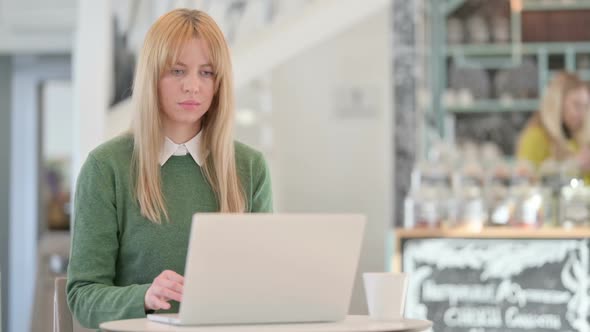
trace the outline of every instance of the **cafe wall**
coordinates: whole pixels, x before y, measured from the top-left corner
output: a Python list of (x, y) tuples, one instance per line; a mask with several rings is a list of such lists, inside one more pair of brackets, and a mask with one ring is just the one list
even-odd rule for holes
[[(368, 218), (361, 256), (359, 271), (383, 271), (386, 267), (388, 230), (392, 221), (392, 158), (393, 116), (390, 92), (391, 81), (390, 48), (388, 43), (390, 14), (387, 10), (367, 18), (329, 40), (304, 52), (273, 71), (271, 78), (273, 144), (276, 148), (269, 151), (268, 156), (272, 168), (277, 210), (283, 212), (343, 212), (364, 213)], [(352, 313), (366, 313), (366, 306), (359, 272), (356, 282), (351, 307)]]

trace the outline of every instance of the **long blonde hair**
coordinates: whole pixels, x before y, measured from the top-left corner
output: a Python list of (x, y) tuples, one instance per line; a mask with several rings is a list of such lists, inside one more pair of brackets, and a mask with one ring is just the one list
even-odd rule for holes
[[(556, 74), (547, 87), (544, 92), (540, 107), (538, 119), (552, 141), (552, 153), (555, 158), (559, 160), (570, 156), (573, 152), (568, 145), (568, 140), (563, 129), (563, 107), (565, 98), (570, 92), (582, 87), (586, 87), (585, 83), (579, 79), (576, 75), (565, 72), (561, 72)], [(580, 145), (589, 144), (590, 142), (589, 127), (590, 119), (587, 117), (582, 128), (576, 132), (571, 133), (574, 140)]]
[(214, 192), (218, 201), (220, 212), (244, 212), (246, 204), (245, 197), (236, 168), (233, 135), (234, 111), (233, 76), (229, 49), (222, 32), (210, 16), (200, 10), (176, 9), (160, 17), (151, 27), (146, 36), (136, 69), (132, 98), (135, 109), (132, 129), (134, 137), (133, 164), (136, 197), (139, 203), (142, 215), (156, 223), (161, 223), (163, 219), (169, 220), (162, 189), (159, 160), (159, 154), (164, 141), (160, 106), (158, 98), (158, 85), (161, 75), (175, 63), (184, 45), (193, 38), (202, 38), (209, 48), (215, 79), (215, 93), (210, 108), (202, 118), (202, 146), (209, 151), (206, 162), (203, 167), (203, 174)]

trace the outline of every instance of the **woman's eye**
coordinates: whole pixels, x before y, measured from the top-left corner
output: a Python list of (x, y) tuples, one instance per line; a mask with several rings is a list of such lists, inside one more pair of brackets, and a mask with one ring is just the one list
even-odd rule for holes
[(201, 75), (204, 77), (213, 77), (214, 75), (215, 74), (211, 71), (201, 71)]
[(184, 70), (180, 69), (173, 69), (172, 68), (171, 73), (176, 76), (180, 76), (184, 74)]

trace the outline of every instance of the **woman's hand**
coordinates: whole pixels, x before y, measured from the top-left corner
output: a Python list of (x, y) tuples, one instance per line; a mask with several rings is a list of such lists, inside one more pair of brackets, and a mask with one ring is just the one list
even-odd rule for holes
[(155, 278), (153, 282), (146, 292), (144, 301), (146, 310), (153, 310), (168, 309), (172, 306), (168, 302), (171, 300), (182, 302), (182, 297), (184, 281), (184, 277), (171, 270), (165, 270)]

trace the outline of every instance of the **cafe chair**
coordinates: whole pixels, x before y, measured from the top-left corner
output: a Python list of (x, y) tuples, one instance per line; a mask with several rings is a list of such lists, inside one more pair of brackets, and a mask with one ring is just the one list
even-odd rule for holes
[(67, 303), (66, 288), (67, 278), (59, 277), (55, 279), (53, 320), (53, 332), (91, 332), (95, 330), (85, 329), (73, 318)]

